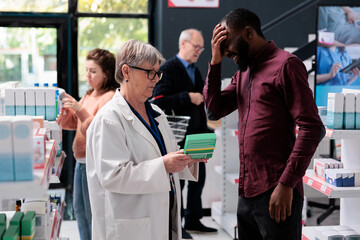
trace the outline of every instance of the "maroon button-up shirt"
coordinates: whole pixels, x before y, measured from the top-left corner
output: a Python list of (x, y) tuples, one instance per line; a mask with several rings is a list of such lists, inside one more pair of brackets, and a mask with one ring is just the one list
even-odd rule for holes
[[(233, 77), (228, 87), (221, 92), (221, 63), (216, 65), (209, 65), (208, 74), (203, 92), (209, 119), (219, 119), (238, 109), (239, 124), (238, 129), (239, 153), (240, 166), (239, 175), (239, 196), (254, 197), (276, 186), (279, 182), (297, 189), (303, 197), (303, 186), (302, 179), (320, 140), (324, 137), (325, 130), (319, 116), (312, 92), (308, 84), (308, 78), (306, 69), (302, 62), (295, 56), (276, 47), (274, 43), (270, 40), (254, 59), (250, 67), (244, 72), (237, 71)], [(299, 125), (299, 131), (296, 139), (295, 133), (295, 125)]]

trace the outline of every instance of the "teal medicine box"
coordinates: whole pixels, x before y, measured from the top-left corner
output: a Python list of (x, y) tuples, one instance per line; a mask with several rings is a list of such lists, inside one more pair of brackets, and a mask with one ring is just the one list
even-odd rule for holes
[(190, 155), (192, 159), (197, 159), (210, 158), (212, 157), (216, 142), (216, 135), (213, 133), (206, 133), (202, 134), (195, 134), (187, 135), (186, 138), (184, 148), (184, 153)]

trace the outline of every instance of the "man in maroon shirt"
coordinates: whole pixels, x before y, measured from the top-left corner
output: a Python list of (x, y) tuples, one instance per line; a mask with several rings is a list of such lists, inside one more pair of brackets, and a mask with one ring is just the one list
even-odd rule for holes
[[(239, 120), (238, 134), (240, 167), (239, 172), (239, 194), (237, 215), (239, 238), (248, 240), (267, 239), (282, 240), (301, 239), (303, 195), (303, 187), (302, 178), (317, 147), (325, 132), (324, 127), (319, 117), (313, 96), (308, 84), (308, 78), (306, 69), (302, 62), (295, 56), (276, 47), (274, 42), (266, 40), (261, 30), (261, 23), (257, 15), (245, 9), (237, 9), (228, 13), (214, 29), (211, 43), (212, 47), (212, 58), (209, 66), (207, 78), (203, 93), (209, 119), (218, 119), (227, 115), (237, 109)], [(231, 82), (225, 90), (221, 91), (221, 62), (223, 57), (231, 58), (238, 64), (239, 69), (232, 78)], [(299, 131), (296, 139), (295, 133), (295, 125), (299, 125)]]

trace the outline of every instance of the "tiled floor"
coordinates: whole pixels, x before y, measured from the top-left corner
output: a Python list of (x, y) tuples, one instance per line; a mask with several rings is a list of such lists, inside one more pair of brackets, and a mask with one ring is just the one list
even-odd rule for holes
[[(213, 221), (211, 217), (204, 217), (202, 220), (203, 224), (210, 227), (218, 228), (218, 233), (209, 235), (209, 234), (203, 235), (205, 234), (192, 234), (193, 240), (231, 240), (232, 238), (225, 232), (221, 228), (215, 221)], [(76, 221), (63, 221), (60, 234), (61, 240), (67, 240), (65, 239), (74, 240), (80, 240), (78, 232), (77, 225)], [(313, 207), (308, 208), (311, 212), (312, 216), (307, 218), (306, 225), (309, 226), (316, 226), (316, 220), (318, 216), (322, 214), (326, 210)], [(338, 210), (336, 210), (327, 218), (319, 225), (339, 225), (339, 215), (340, 215)], [(315, 199), (308, 199), (308, 201), (313, 201), (323, 203), (328, 203), (328, 198), (317, 198)], [(336, 204), (339, 204), (339, 200), (337, 200)]]
[[(232, 239), (228, 234), (224, 232), (218, 224), (214, 221), (213, 221), (211, 217), (204, 217), (202, 220), (203, 224), (209, 227), (217, 228), (219, 233), (215, 234), (191, 234), (193, 238), (193, 240), (230, 240)], [(76, 221), (63, 221), (61, 228), (61, 231), (60, 236), (61, 240), (80, 240)]]

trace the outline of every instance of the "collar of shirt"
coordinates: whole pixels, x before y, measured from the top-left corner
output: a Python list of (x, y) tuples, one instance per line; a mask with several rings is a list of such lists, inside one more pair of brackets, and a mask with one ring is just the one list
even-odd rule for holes
[(186, 70), (190, 64), (185, 60), (181, 58), (177, 53), (176, 56), (178, 58), (185, 68)]
[[(160, 125), (159, 124), (155, 119), (157, 117), (161, 115), (161, 114), (152, 108), (151, 104), (147, 101), (144, 103), (146, 108), (154, 119), (156, 121), (154, 121), (156, 126)], [(136, 113), (134, 112), (137, 112), (126, 99), (125, 100), (135, 115)]]
[(185, 68), (186, 72), (187, 70), (188, 75), (192, 81), (195, 86), (195, 71), (196, 67), (195, 63), (190, 64), (186, 61), (183, 59), (177, 54), (176, 57), (178, 58)]
[(250, 69), (252, 70), (256, 69), (257, 66), (264, 62), (268, 60), (269, 57), (277, 48), (274, 42), (272, 41), (268, 41), (268, 42), (257, 54), (253, 59), (250, 65)]

